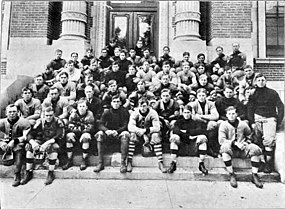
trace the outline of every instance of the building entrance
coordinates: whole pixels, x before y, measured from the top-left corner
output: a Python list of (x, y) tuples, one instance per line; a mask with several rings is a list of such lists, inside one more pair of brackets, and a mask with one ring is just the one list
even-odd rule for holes
[(115, 38), (120, 46), (124, 48), (129, 49), (136, 46), (137, 42), (140, 38), (143, 42), (144, 47), (149, 47), (152, 53), (157, 52), (157, 39), (158, 41), (157, 32), (158, 27), (157, 14), (157, 7), (153, 5), (152, 6), (140, 4), (133, 4), (125, 5), (122, 7), (118, 4), (112, 4), (113, 9), (109, 13), (109, 38)]

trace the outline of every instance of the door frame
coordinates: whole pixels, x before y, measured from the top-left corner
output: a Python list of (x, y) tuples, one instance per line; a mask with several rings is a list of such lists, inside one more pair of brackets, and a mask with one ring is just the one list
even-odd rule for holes
[(109, 6), (107, 10), (107, 14), (106, 37), (106, 43), (108, 43), (109, 42), (111, 25), (112, 24), (111, 17), (111, 12), (115, 13), (118, 12), (150, 12), (155, 13), (155, 22), (156, 32), (154, 35), (154, 54), (157, 58), (159, 49), (158, 51), (159, 42), (158, 44), (159, 36), (158, 38), (159, 32), (159, 13), (158, 15), (159, 9), (159, 5), (158, 1), (149, 1), (145, 0), (147, 1), (143, 1), (140, 3), (116, 3), (108, 1), (107, 4)]

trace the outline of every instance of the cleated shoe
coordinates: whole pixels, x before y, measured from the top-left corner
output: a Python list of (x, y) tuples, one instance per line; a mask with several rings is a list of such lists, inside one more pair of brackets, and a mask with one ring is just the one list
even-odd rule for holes
[(104, 170), (104, 164), (103, 163), (99, 163), (94, 169), (93, 171), (97, 173), (101, 171), (102, 170)]
[(51, 184), (55, 178), (54, 173), (54, 171), (49, 171), (48, 174), (47, 178), (44, 184), (47, 185)]
[(205, 167), (204, 163), (202, 162), (200, 162), (199, 165), (199, 167), (198, 167), (201, 172), (205, 175), (208, 175), (208, 171)]
[(20, 184), (23, 185), (27, 184), (33, 177), (33, 171), (31, 170), (26, 170), (25, 173), (24, 177), (21, 181)]
[(19, 173), (15, 173), (14, 181), (12, 185), (14, 187), (16, 187), (20, 185), (21, 179), (21, 174)]
[(230, 173), (230, 184), (233, 188), (237, 188), (238, 185), (237, 182), (235, 173)]
[(256, 187), (259, 188), (263, 188), (263, 184), (262, 184), (258, 175), (256, 174), (252, 174), (252, 183), (255, 184)]
[(169, 173), (174, 173), (172, 172), (176, 171), (176, 162), (172, 161), (168, 170), (166, 171)]
[(159, 162), (158, 165), (158, 166), (162, 173), (167, 173), (167, 169), (164, 167), (163, 162)]

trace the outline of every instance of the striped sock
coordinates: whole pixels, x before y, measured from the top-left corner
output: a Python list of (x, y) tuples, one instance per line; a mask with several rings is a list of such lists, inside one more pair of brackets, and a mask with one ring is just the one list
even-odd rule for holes
[(131, 141), (129, 142), (128, 153), (128, 159), (132, 160), (134, 154), (135, 148), (135, 142)]
[(162, 153), (162, 145), (161, 144), (157, 144), (155, 145), (154, 146), (154, 151), (157, 157), (159, 162), (163, 162)]

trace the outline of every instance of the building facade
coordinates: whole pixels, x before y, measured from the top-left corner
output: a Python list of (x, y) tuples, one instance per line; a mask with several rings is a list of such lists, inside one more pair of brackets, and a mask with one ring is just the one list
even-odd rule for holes
[(146, 0), (144, 1), (64, 1), (60, 2), (38, 1), (8, 1), (2, 2), (2, 35), (1, 66), (4, 77), (12, 78), (18, 75), (28, 75), (32, 76), (43, 71), (45, 66), (54, 56), (54, 51), (58, 48), (63, 50), (63, 58), (68, 60), (72, 51), (78, 52), (80, 58), (84, 56), (86, 48), (91, 46), (94, 50), (94, 54), (98, 57), (110, 38), (115, 37), (127, 48), (134, 47), (139, 37), (143, 37), (154, 55), (161, 56), (163, 46), (169, 46), (171, 50), (170, 54), (180, 60), (184, 51), (189, 51), (191, 55), (191, 60), (195, 62), (198, 53), (204, 53), (208, 62), (212, 61), (216, 56), (215, 50), (217, 46), (222, 46), (226, 55), (232, 54), (232, 43), (236, 42), (240, 43), (240, 50), (247, 55), (247, 63), (266, 75), (270, 81), (284, 80), (285, 75), (284, 64), (284, 9), (285, 3), (281, 1), (213, 1), (209, 2), (189, 1), (162, 1)]

